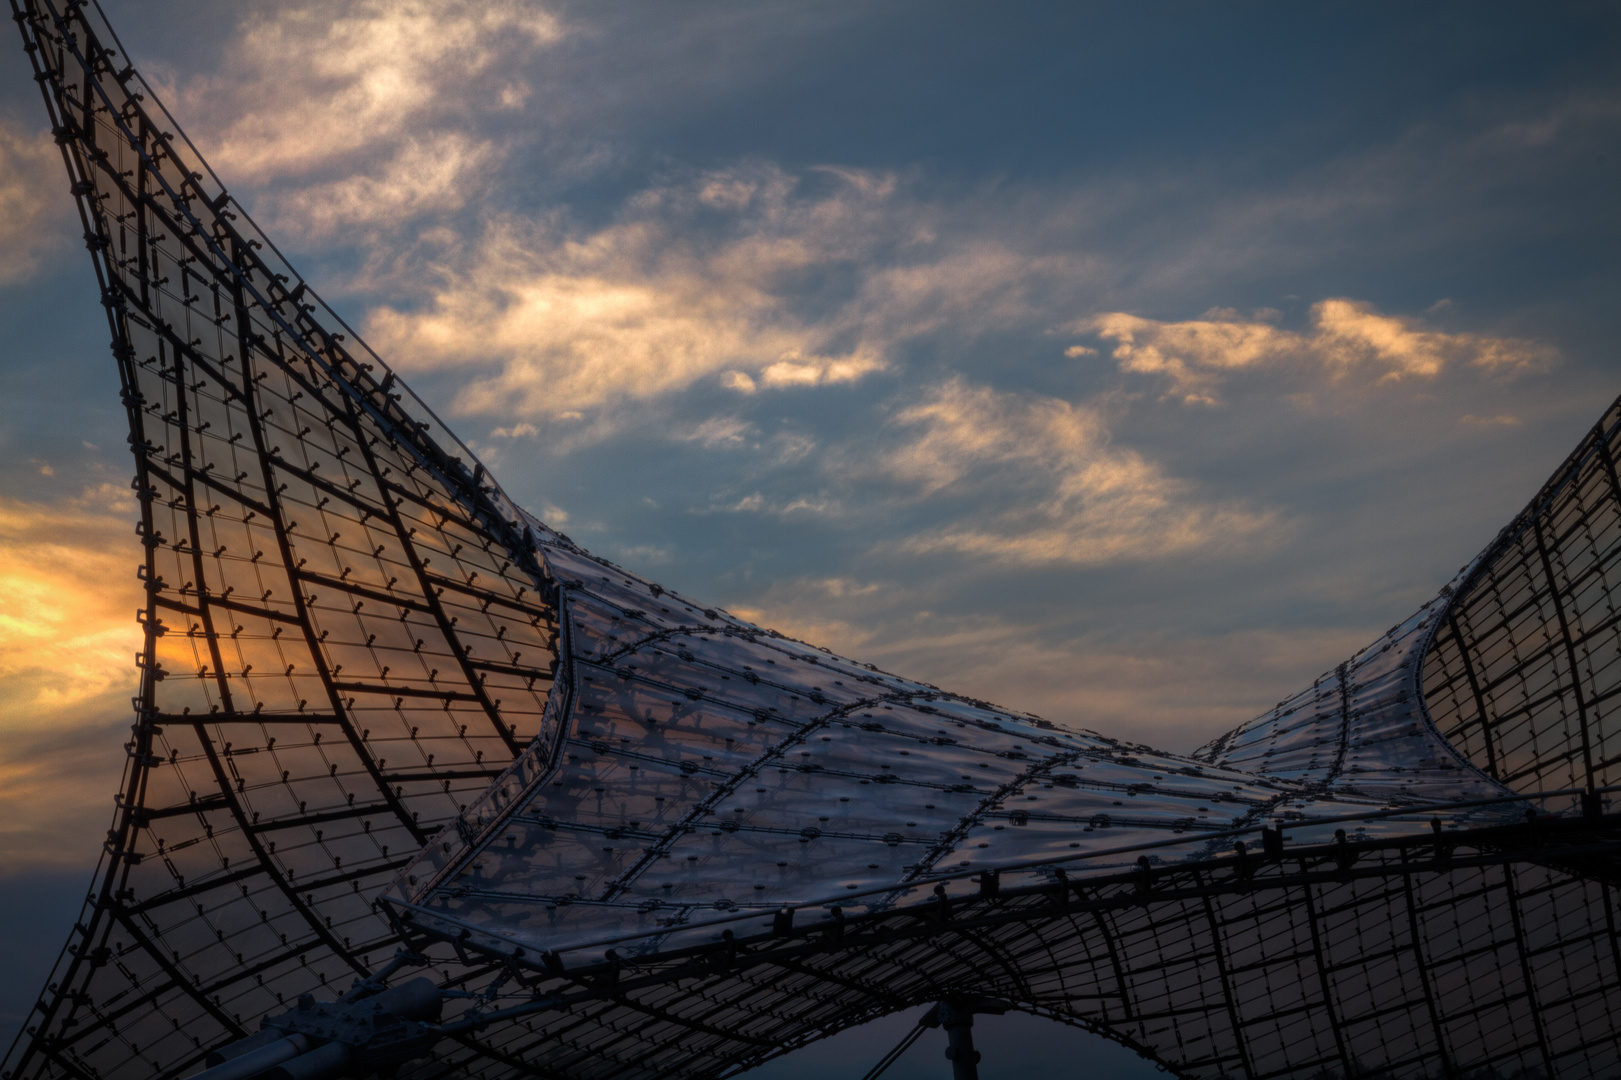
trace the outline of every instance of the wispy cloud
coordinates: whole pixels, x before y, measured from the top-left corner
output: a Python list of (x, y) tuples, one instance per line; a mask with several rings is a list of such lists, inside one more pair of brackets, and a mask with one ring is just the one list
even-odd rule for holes
[(775, 493), (768, 496), (758, 490), (729, 501), (723, 500), (711, 508), (733, 513), (762, 514), (785, 518), (797, 515), (820, 517), (842, 516), (845, 508), (837, 499), (826, 493), (807, 494)]
[[(1337, 381), (1353, 374), (1368, 374), (1381, 382), (1434, 379), (1450, 366), (1466, 365), (1500, 376), (1545, 369), (1559, 358), (1555, 348), (1538, 342), (1470, 333), (1448, 333), (1426, 328), (1415, 318), (1379, 314), (1368, 304), (1335, 297), (1312, 306), (1309, 330), (1303, 333), (1282, 329), (1263, 317), (1246, 319), (1231, 309), (1216, 309), (1195, 320), (1166, 323), (1115, 311), (1087, 318), (1072, 324), (1072, 331), (1096, 335), (1123, 371), (1159, 376), (1168, 384), (1168, 394), (1191, 403), (1215, 403), (1220, 382), (1236, 370), (1268, 367), (1308, 369)], [(1067, 351), (1073, 358), (1092, 354), (1096, 351), (1081, 345)]]
[(1171, 476), (1137, 451), (1114, 444), (1098, 410), (1049, 397), (999, 392), (956, 377), (896, 415), (906, 441), (880, 458), (880, 468), (922, 497), (971, 499), (976, 508), (954, 524), (918, 533), (900, 543), (914, 552), (954, 552), (1015, 562), (1100, 565), (1190, 553), (1259, 549), (1277, 540), (1283, 528), (1275, 514), (1203, 500), (1190, 483)]
[(442, 126), (480, 111), (522, 107), (530, 90), (508, 63), (564, 37), (563, 23), (547, 7), (518, 0), (362, 0), (335, 10), (326, 5), (304, 4), (250, 13), (230, 42), (219, 75), (187, 82), (176, 103), (213, 129), (213, 157), (233, 171), (259, 179), (308, 173), (341, 157), (397, 143), (428, 126)]
[(887, 341), (861, 334), (848, 310), (818, 321), (797, 310), (793, 276), (818, 272), (874, 246), (871, 229), (893, 186), (845, 176), (829, 191), (806, 195), (795, 178), (770, 167), (739, 167), (641, 193), (617, 223), (586, 233), (559, 221), (501, 218), (441, 272), (445, 284), (419, 310), (379, 307), (367, 318), (368, 337), (388, 354), (420, 372), (456, 368), (470, 375), (457, 400), (458, 411), (538, 419), (671, 393), (711, 377), (740, 392), (854, 381), (885, 367)]
[(447, 243), (434, 267), (439, 285), (415, 304), (382, 304), (368, 313), (366, 336), (385, 353), (418, 372), (456, 371), (462, 375), (457, 411), (539, 420), (668, 396), (705, 382), (745, 395), (854, 383), (894, 368), (904, 344), (948, 332), (960, 343), (995, 330), (1024, 330), (1046, 318), (1031, 293), (1063, 284), (1071, 293), (1090, 271), (1084, 258), (1025, 253), (1006, 238), (988, 239), (962, 226), (963, 208), (920, 198), (893, 175), (853, 169), (818, 168), (794, 172), (755, 162), (681, 178), (635, 193), (606, 226), (586, 229), (562, 216), (493, 215), (475, 240)]
[(690, 428), (674, 433), (681, 441), (697, 443), (707, 448), (740, 449), (749, 446), (758, 446), (759, 431), (752, 422), (736, 416), (717, 416), (708, 419)]
[(741, 390), (854, 378), (882, 366), (878, 357), (857, 352), (830, 355), (818, 353), (818, 334), (786, 316), (759, 287), (681, 252), (648, 250), (648, 232), (638, 228), (613, 229), (579, 244), (523, 222), (507, 221), (489, 230), (471, 267), (446, 272), (449, 283), (424, 310), (375, 309), (367, 319), (367, 337), (409, 371), (463, 370), (469, 376), (454, 405), (458, 412), (547, 420), (625, 400), (644, 399), (685, 389), (697, 381), (729, 370), (743, 375), (730, 383)]
[(123, 757), (120, 734), (130, 724), (129, 699), (138, 682), (134, 659), (142, 641), (136, 614), (143, 597), (134, 571), (139, 551), (132, 529), (137, 513), (128, 488), (105, 483), (73, 496), (46, 502), (0, 496), (0, 638), (0, 859), (6, 866), (86, 866), (94, 859), (82, 840), (105, 827)]
[(126, 491), (106, 484), (77, 498), (45, 504), (0, 497), (0, 593), (8, 598), (0, 614), (0, 730), (36, 730), (59, 723), (64, 711), (82, 713), (95, 698), (124, 690), (132, 683), (133, 657), (141, 637), (134, 615), (142, 597), (135, 578), (131, 539), (135, 511)]
[(480, 178), (500, 154), (493, 140), (473, 138), (462, 132), (440, 132), (421, 138), (406, 138), (392, 155), (371, 171), (355, 173), (335, 180), (294, 187), (271, 200), (271, 211), (276, 225), (294, 230), (307, 239), (329, 239), (352, 227), (394, 227), (404, 220), (460, 209), (486, 187)]
[(31, 726), (0, 729), (0, 860), (11, 875), (39, 868), (74, 868), (88, 873), (94, 863), (99, 845), (85, 842), (105, 830), (113, 813), (113, 794), (128, 758), (122, 744), (127, 741), (129, 726), (127, 698), (122, 709), (109, 708), (83, 713), (74, 724), (38, 722)]
[(363, 0), (340, 8), (304, 3), (252, 11), (229, 41), (218, 73), (163, 86), (163, 95), (207, 146), (207, 155), (231, 187), (261, 189), (257, 210), (277, 232), (315, 241), (354, 239), (344, 231), (365, 227), (395, 228), (414, 218), (457, 209), (486, 189), (486, 177), (505, 149), (505, 140), (488, 122), (491, 117), (524, 109), (532, 94), (525, 61), (568, 36), (564, 23), (548, 6), (523, 0)]
[(47, 255), (62, 247), (69, 234), (66, 223), (71, 204), (65, 193), (66, 184), (60, 180), (61, 158), (48, 136), (0, 119), (0, 285), (21, 281), (33, 274)]
[(977, 612), (931, 610), (931, 603), (947, 598), (917, 582), (853, 582), (846, 579), (808, 577), (779, 579), (730, 611), (743, 618), (953, 691), (1029, 711), (1072, 729), (1089, 729), (1183, 752), (1244, 721), (1366, 643), (1366, 630), (1337, 628), (1264, 629), (1194, 635), (1174, 630), (1081, 633), (1047, 618), (1013, 620), (994, 610)]

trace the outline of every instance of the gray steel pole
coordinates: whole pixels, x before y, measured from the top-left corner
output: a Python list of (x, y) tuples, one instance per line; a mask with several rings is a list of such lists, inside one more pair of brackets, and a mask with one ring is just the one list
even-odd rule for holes
[(947, 999), (937, 1006), (937, 1014), (941, 1026), (947, 1033), (949, 1044), (945, 1054), (952, 1064), (954, 1080), (979, 1080), (978, 1065), (981, 1055), (975, 1050), (972, 1035), (974, 1012), (972, 1002)]

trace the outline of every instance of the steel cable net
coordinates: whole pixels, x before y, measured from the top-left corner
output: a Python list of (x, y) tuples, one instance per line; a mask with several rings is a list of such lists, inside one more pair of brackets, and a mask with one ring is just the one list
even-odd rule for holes
[(1606, 569), (1618, 550), (1614, 409), (1501, 537), (1432, 602), (1297, 696), (1187, 758), (1055, 725), (879, 671), (729, 617), (588, 555), (514, 506), (470, 454), (309, 289), (234, 203), (131, 67), (94, 6), (14, 0), (100, 274), (135, 450), (146, 636), (128, 766), (96, 890), (5, 1069), (6, 1077), (180, 1076), (303, 992), (332, 996), (406, 945), (431, 958), (435, 981), (491, 1007), (538, 1001), (545, 1009), (444, 1040), (407, 1075), (635, 1077), (730, 1074), (848, 1026), (955, 994), (990, 994), (1122, 1041), (1186, 1077), (1609, 1077), (1621, 1072), (1616, 1043), (1615, 824), (1608, 815), (1608, 701), (1621, 677)]
[(371, 898), (421, 844), (504, 769), (519, 748), (557, 728), (545, 708), (556, 662), (556, 615), (533, 553), (535, 533), (457, 444), (312, 293), (235, 205), (120, 55), (94, 10), (31, 4), (15, 10), (66, 160), (101, 285), (135, 451), (145, 635), (129, 760), (103, 862), (103, 876), (28, 1028), (46, 1034), (13, 1052), (10, 1069), (110, 1076), (189, 1071), (207, 1047), (256, 1026), (260, 1015), (302, 991), (346, 979), (391, 955), (395, 938)]

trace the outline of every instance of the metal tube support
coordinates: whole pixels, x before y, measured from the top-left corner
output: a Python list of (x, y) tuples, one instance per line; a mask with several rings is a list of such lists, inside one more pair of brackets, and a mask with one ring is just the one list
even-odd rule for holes
[(331, 1080), (344, 1074), (353, 1056), (349, 1046), (333, 1041), (282, 1063), (266, 1074), (266, 1080)]
[(948, 1037), (948, 1046), (944, 1055), (952, 1062), (953, 1080), (979, 1080), (978, 1066), (981, 1056), (974, 1047), (972, 1033), (974, 1010), (971, 1003), (948, 998), (937, 1005), (937, 1016)]
[(285, 1038), (287, 1033), (271, 1028), (267, 1028), (237, 1041), (211, 1050), (205, 1058), (204, 1066), (211, 1068)]
[(222, 1063), (195, 1075), (191, 1080), (247, 1080), (307, 1052), (310, 1044), (302, 1034), (292, 1034), (230, 1058)]

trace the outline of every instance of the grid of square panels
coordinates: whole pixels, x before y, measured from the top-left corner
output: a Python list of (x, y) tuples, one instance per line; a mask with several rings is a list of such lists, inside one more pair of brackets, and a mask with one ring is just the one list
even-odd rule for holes
[[(547, 553), (561, 584), (581, 703), (557, 768), (504, 791), (498, 805), (470, 806), (464, 829), (386, 894), (424, 929), (493, 955), (555, 956), (575, 976), (538, 981), (550, 991), (594, 985), (607, 958), (643, 974), (714, 947), (723, 929), (745, 936), (788, 905), (796, 933), (831, 934), (839, 918), (894, 911), (897, 928), (916, 924), (933, 882), (959, 903), (977, 887), (953, 869), (999, 869), (1004, 888), (1117, 875), (1142, 851), (1156, 872), (1215, 883), (1232, 873), (1231, 837), (1214, 844), (1199, 832), (1270, 824), (1288, 830), (1286, 851), (1333, 843), (1339, 827), (1354, 846), (1431, 836), (1432, 819), (1450, 833), (1517, 821), (1525, 805), (1470, 805), (1506, 793), (1442, 740), (1420, 711), (1419, 663), (1446, 613), (1443, 596), (1298, 696), (1188, 761), (1095, 736), (1063, 732), (815, 651), (697, 606), (574, 552)], [(691, 976), (528, 1024), (528, 1048), (570, 1076), (649, 1076), (641, 1062), (690, 1075), (741, 1066), (852, 1022), (957, 990), (1001, 994), (1123, 1040), (1188, 1076), (1437, 1076), (1478, 1068), (1601, 1077), (1613, 1062), (1614, 1039), (1581, 1024), (1616, 982), (1614, 950), (1595, 956), (1614, 903), (1578, 876), (1535, 867), (1406, 876), (1400, 855), (1385, 854), (1385, 880), (1322, 883), (1186, 902), (1137, 904), (1063, 919), (1045, 908), (958, 941), (831, 943), (771, 966), (769, 975), (722, 977), (701, 964)], [(922, 811), (946, 810), (933, 860), (906, 853), (921, 836)], [(1570, 964), (1562, 992), (1532, 997), (1524, 988)]]
[(1615, 469), (1621, 410), (1613, 405), (1526, 510), (1507, 528), (1459, 587), (1425, 663), (1425, 698), (1437, 725), (1478, 767), (1515, 790), (1598, 789), (1616, 783), (1621, 763), (1621, 625), (1614, 588), (1621, 570), (1621, 485)]
[[(1612, 1003), (1621, 981), (1612, 933), (1616, 898), (1608, 887), (1504, 849), (1455, 834), (1444, 857), (1431, 840), (1387, 841), (1360, 849), (1351, 876), (1330, 849), (1316, 848), (1254, 867), (1242, 886), (1235, 885), (1233, 860), (1158, 870), (1147, 892), (1123, 877), (1008, 893), (956, 906), (949, 915), (903, 909), (849, 924), (838, 944), (800, 939), (744, 938), (682, 959), (627, 958), (616, 987), (566, 1011), (525, 1021), (519, 1043), (527, 1061), (564, 1075), (600, 1078), (732, 1074), (814, 1039), (890, 1011), (919, 1008), (954, 992), (993, 994), (1118, 1039), (1187, 1077), (1612, 1077), (1618, 1064)], [(563, 992), (591, 980), (537, 979), (537, 992)]]
[[(579, 1004), (447, 1041), (404, 1075), (641, 1077), (726, 1074), (854, 1023), (958, 991), (992, 993), (1118, 1038), (1186, 1076), (1613, 1076), (1617, 1063), (1615, 895), (1590, 868), (1521, 857), (1450, 867), (1420, 840), (1427, 818), (1383, 811), (1604, 781), (1617, 648), (1609, 582), (1621, 502), (1613, 463), (1614, 411), (1465, 582), (1279, 708), (1187, 759), (1050, 725), (834, 657), (688, 602), (582, 553), (511, 504), (466, 451), (306, 287), (230, 199), (124, 59), (93, 6), (28, 0), (19, 21), (68, 163), (107, 305), (136, 454), (147, 637), (128, 772), (99, 887), (5, 1072), (10, 1076), (175, 1076), (299, 992), (335, 993), (399, 943), (373, 898), (451, 932), (476, 927), (472, 951), (431, 945), (434, 977), (460, 991), (510, 982), (505, 998), (588, 989)], [(819, 945), (743, 963), (718, 931), (788, 907)], [(1255, 869), (1255, 887), (1232, 888), (1231, 831), (1267, 824), (1289, 828), (1294, 854)], [(515, 947), (588, 973), (582, 977), (510, 969)], [(971, 920), (921, 932), (934, 888)], [(675, 967), (631, 992), (603, 984), (603, 962), (633, 973)], [(1490, 827), (1497, 811), (1458, 807), (1444, 828)], [(1159, 887), (1131, 883), (1138, 850)], [(988, 874), (1009, 892), (977, 901)]]
[(557, 539), (521, 516), (463, 449), (314, 296), (227, 196), (132, 71), (93, 7), (40, 2), (18, 18), (72, 179), (103, 293), (130, 426), (140, 517), (132, 543), (146, 591), (137, 720), (100, 881), (7, 1069), (68, 1076), (190, 1072), (206, 1048), (255, 1028), (261, 1015), (304, 992), (339, 986), (391, 956), (397, 943), (372, 894), (544, 730), (557, 652), (558, 619), (535, 547)]

